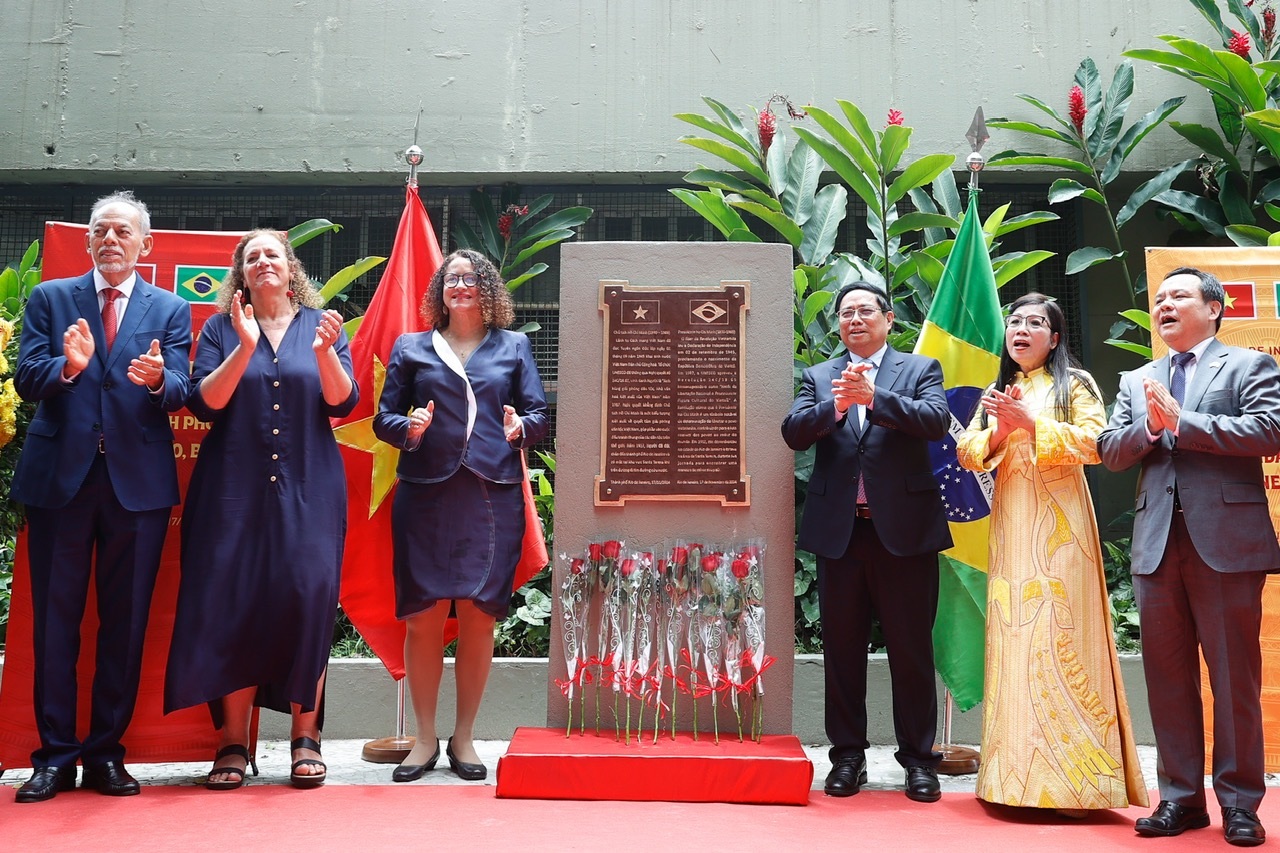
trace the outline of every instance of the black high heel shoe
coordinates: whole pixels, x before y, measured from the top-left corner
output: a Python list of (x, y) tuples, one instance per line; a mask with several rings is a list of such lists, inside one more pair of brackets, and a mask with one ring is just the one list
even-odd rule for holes
[(393, 770), (392, 778), (393, 782), (412, 782), (420, 778), (427, 772), (434, 769), (440, 757), (441, 751), (437, 739), (436, 748), (433, 754), (424, 764), (416, 765), (401, 764)]
[(456, 757), (452, 749), (452, 737), (450, 737), (446, 749), (446, 754), (450, 768), (459, 778), (470, 781), (484, 780), (487, 776), (487, 768), (482, 764), (462, 762)]
[[(230, 744), (220, 749), (215, 755), (214, 766), (207, 775), (211, 777), (216, 774), (235, 774), (232, 778), (216, 781), (206, 780), (205, 787), (209, 790), (220, 791), (237, 789), (243, 785), (247, 769), (251, 768), (254, 776), (259, 775), (255, 760), (250, 756), (246, 746), (239, 744)], [(248, 766), (244, 769), (233, 767), (217, 767), (217, 762), (228, 756), (236, 756), (244, 759)]]

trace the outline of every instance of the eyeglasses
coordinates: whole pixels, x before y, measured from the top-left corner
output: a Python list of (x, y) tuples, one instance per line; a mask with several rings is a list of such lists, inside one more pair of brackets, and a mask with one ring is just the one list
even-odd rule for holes
[(468, 287), (468, 288), (477, 286), (481, 278), (476, 273), (466, 273), (461, 275), (453, 274), (446, 274), (443, 278), (444, 287), (449, 288)]
[(1030, 316), (1025, 316), (1016, 314), (1012, 314), (1005, 318), (1005, 324), (1006, 328), (1013, 329), (1021, 328), (1025, 325), (1029, 329), (1036, 330), (1050, 328), (1050, 324), (1048, 318), (1034, 315)]
[(870, 319), (883, 312), (880, 308), (862, 307), (857, 309), (846, 309), (839, 312), (837, 316), (842, 321), (850, 321), (855, 317), (865, 321)]

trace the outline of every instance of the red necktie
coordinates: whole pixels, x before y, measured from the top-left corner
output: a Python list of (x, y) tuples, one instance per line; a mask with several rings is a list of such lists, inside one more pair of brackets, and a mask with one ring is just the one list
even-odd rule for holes
[(102, 291), (104, 302), (101, 315), (104, 329), (105, 339), (108, 351), (111, 349), (117, 334), (118, 327), (117, 314), (114, 304), (116, 298), (121, 295), (121, 291), (113, 287), (108, 287)]

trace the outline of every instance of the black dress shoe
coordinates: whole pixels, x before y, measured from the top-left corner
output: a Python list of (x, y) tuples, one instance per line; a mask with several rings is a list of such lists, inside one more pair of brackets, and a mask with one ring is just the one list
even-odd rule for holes
[(1263, 844), (1266, 838), (1266, 833), (1255, 812), (1240, 808), (1227, 807), (1222, 809), (1224, 833), (1225, 838), (1228, 843), (1238, 846), (1255, 846)]
[(426, 763), (418, 765), (410, 765), (402, 764), (395, 768), (392, 775), (393, 782), (412, 782), (422, 777), (424, 773), (434, 769), (440, 757), (441, 751), (437, 740), (436, 748), (433, 754)]
[(446, 747), (446, 754), (450, 768), (459, 778), (470, 781), (484, 780), (487, 775), (487, 770), (484, 764), (469, 763), (458, 760), (452, 749), (452, 736)]
[(924, 766), (910, 766), (906, 768), (905, 792), (907, 797), (913, 801), (930, 803), (938, 801), (941, 797), (940, 783), (935, 769)]
[(92, 789), (109, 796), (127, 796), (140, 794), (140, 784), (130, 775), (121, 761), (109, 761), (98, 765), (86, 766), (81, 783), (82, 787)]
[(1197, 809), (1180, 805), (1171, 801), (1162, 800), (1155, 811), (1151, 816), (1137, 819), (1135, 823), (1135, 831), (1138, 835), (1147, 837), (1176, 836), (1189, 829), (1205, 828), (1211, 823), (1208, 813), (1202, 808)]
[(15, 800), (20, 803), (38, 802), (50, 799), (60, 792), (74, 789), (76, 782), (76, 768), (74, 764), (66, 768), (50, 767), (36, 768), (30, 778), (17, 790)]
[(839, 797), (849, 797), (858, 793), (862, 785), (866, 783), (868, 779), (865, 756), (855, 756), (836, 759), (824, 783), (824, 791), (828, 796)]

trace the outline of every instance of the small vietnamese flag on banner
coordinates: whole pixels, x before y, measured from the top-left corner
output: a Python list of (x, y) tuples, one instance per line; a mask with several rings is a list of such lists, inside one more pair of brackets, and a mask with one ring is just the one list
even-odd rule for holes
[(1226, 295), (1223, 315), (1224, 319), (1257, 319), (1257, 314), (1255, 293), (1257, 288), (1253, 282), (1236, 282), (1228, 283), (1224, 282), (1223, 285)]

